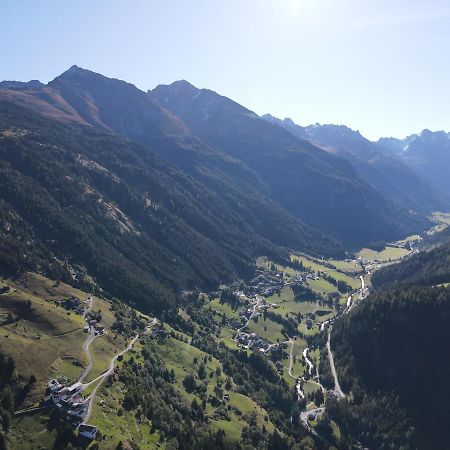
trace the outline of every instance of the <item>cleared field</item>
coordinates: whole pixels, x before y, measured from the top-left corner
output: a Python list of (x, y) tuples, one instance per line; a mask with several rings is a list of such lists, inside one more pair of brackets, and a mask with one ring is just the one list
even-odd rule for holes
[(228, 421), (226, 420), (221, 420), (213, 421), (211, 424), (212, 429), (216, 431), (219, 430), (223, 430), (226, 436), (228, 441), (239, 441), (241, 435), (242, 429), (237, 419)]
[[(346, 270), (350, 271), (361, 270), (355, 263), (351, 262), (332, 260), (334, 261), (325, 261), (337, 267), (334, 269), (326, 266), (325, 264), (321, 264), (320, 261), (304, 257), (304, 256), (291, 255), (291, 260), (296, 260), (303, 263), (304, 267), (311, 269), (313, 271), (319, 271), (324, 272), (328, 275), (337, 280), (345, 281), (348, 284), (354, 289), (358, 287), (357, 277), (351, 277), (346, 274), (339, 271), (340, 270)], [(336, 287), (334, 285), (332, 290), (336, 291)], [(350, 269), (352, 270), (344, 268), (346, 267), (352, 268)], [(339, 264), (342, 267), (338, 267)]]
[(316, 383), (312, 381), (308, 381), (303, 384), (303, 389), (306, 395), (314, 392), (320, 389), (320, 386)]
[[(300, 338), (296, 338), (298, 339), (294, 340), (293, 356), (292, 375), (297, 378), (304, 375), (307, 367), (306, 364), (303, 364), (302, 352), (307, 346), (307, 342)], [(283, 361), (285, 367), (284, 376), (287, 382), (293, 386), (296, 384), (296, 380), (289, 376), (288, 369), (289, 371), (290, 359), (288, 358)], [(291, 344), (288, 344), (287, 352), (289, 353), (291, 350)]]
[(313, 312), (317, 309), (317, 302), (297, 302), (292, 300), (288, 301), (279, 304), (277, 309), (272, 309), (273, 312), (282, 316), (284, 316), (287, 314), (305, 314)]
[(280, 342), (286, 340), (285, 336), (281, 333), (282, 325), (273, 321), (269, 319), (264, 320), (261, 316), (256, 324), (252, 319), (247, 328), (248, 332), (253, 332), (272, 343)]
[(270, 303), (277, 303), (277, 304), (290, 301), (294, 299), (294, 294), (290, 286), (284, 286), (279, 295), (275, 294), (267, 298), (267, 302)]
[(229, 304), (225, 303), (221, 304), (219, 299), (214, 299), (207, 303), (204, 307), (209, 309), (214, 312), (220, 315), (220, 316), (225, 315), (226, 319), (230, 319), (238, 316), (238, 310), (233, 310), (230, 306)]
[(308, 329), (306, 326), (305, 321), (303, 321), (298, 327), (298, 331), (302, 334), (308, 336), (313, 336), (319, 333), (320, 329), (315, 323), (312, 328)]
[(417, 235), (413, 235), (409, 236), (402, 240), (397, 241), (397, 244), (403, 245), (409, 242), (413, 242), (422, 240), (422, 238), (420, 235), (416, 234)]
[(308, 285), (309, 283), (309, 287), (318, 293), (325, 297), (328, 294), (332, 292), (336, 292), (337, 288), (333, 285), (321, 277), (320, 279), (316, 280), (309, 280)]
[(95, 338), (91, 343), (90, 347), (93, 363), (91, 368), (84, 381), (88, 382), (94, 379), (108, 369), (111, 359), (118, 353), (125, 348), (127, 344), (124, 338), (118, 335), (114, 340), (115, 336), (108, 334)]
[(377, 251), (365, 248), (356, 254), (365, 260), (370, 261), (378, 260), (379, 261), (386, 261), (398, 259), (408, 254), (408, 250), (402, 248), (392, 247), (386, 247), (385, 249), (379, 252)]
[(361, 271), (361, 268), (359, 264), (358, 264), (354, 261), (333, 260), (330, 260), (326, 261), (336, 267), (336, 269), (351, 272)]
[(432, 214), (432, 218), (435, 222), (446, 225), (450, 225), (450, 213), (449, 213), (436, 212)]

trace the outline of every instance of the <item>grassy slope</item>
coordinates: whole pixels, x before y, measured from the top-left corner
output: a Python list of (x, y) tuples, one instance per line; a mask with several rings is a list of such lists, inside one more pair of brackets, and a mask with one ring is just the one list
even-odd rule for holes
[(387, 261), (397, 259), (402, 257), (408, 254), (408, 250), (402, 248), (392, 247), (387, 246), (384, 250), (380, 251), (373, 250), (369, 249), (362, 249), (357, 255), (366, 260), (371, 261), (377, 260), (380, 261)]
[[(16, 279), (1, 279), (0, 287), (6, 284), (12, 289), (9, 293), (0, 295), (0, 317), (6, 317), (9, 312), (19, 320), (11, 324), (0, 326), (0, 346), (3, 352), (15, 358), (19, 374), (26, 377), (32, 374), (36, 376), (37, 382), (25, 405), (39, 402), (42, 398), (49, 378), (63, 376), (73, 381), (77, 379), (83, 368), (73, 364), (74, 360), (85, 363), (85, 356), (82, 351), (82, 346), (87, 336), (82, 330), (85, 321), (77, 314), (71, 313), (56, 305), (55, 301), (75, 295), (83, 301), (88, 299), (89, 294), (62, 283), (57, 285), (49, 279), (35, 273), (26, 273)], [(18, 449), (51, 448), (56, 432), (47, 429), (48, 418), (44, 412), (14, 418), (8, 438), (10, 448)], [(125, 347), (125, 339), (112, 332), (110, 328), (114, 321), (114, 315), (108, 302), (94, 296), (93, 310), (102, 310), (102, 322), (107, 331), (105, 335), (94, 340), (91, 346), (94, 361), (92, 370), (85, 380), (92, 379), (108, 366), (111, 357)], [(118, 417), (116, 408), (109, 411), (114, 413), (113, 426), (109, 427), (108, 418), (103, 414), (99, 419), (100, 430), (106, 434), (112, 433), (114, 440), (106, 439), (104, 448), (114, 448), (118, 441), (117, 436), (131, 437), (140, 443), (142, 449), (150, 448), (142, 441), (146, 424), (135, 424), (132, 417)], [(101, 391), (105, 397), (114, 403), (122, 391), (115, 386), (114, 390)], [(92, 422), (97, 421), (96, 416), (97, 404)], [(31, 311), (26, 305), (31, 300)], [(149, 440), (154, 442), (154, 435), (150, 435)], [(102, 398), (100, 394), (98, 400)]]

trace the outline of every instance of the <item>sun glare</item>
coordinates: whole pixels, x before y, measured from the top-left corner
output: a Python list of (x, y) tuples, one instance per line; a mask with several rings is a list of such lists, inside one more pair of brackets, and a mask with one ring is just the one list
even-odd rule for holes
[(292, 14), (296, 16), (297, 15), (300, 13), (303, 0), (288, 0), (288, 1)]

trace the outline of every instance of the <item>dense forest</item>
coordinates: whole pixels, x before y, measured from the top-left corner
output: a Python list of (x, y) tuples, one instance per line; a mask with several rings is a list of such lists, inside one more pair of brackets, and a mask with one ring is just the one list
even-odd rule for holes
[(427, 228), (430, 224), (424, 214), (376, 190), (359, 177), (353, 166), (344, 159), (331, 154), (277, 126), (268, 122), (243, 106), (210, 90), (198, 89), (186, 82), (180, 81), (168, 86), (160, 86), (146, 93), (129, 83), (74, 66), (46, 85), (5, 85), (0, 91), (0, 98), (23, 106), (28, 109), (66, 123), (84, 124), (107, 133), (113, 133), (143, 145), (166, 160), (206, 188), (237, 213), (259, 234), (274, 242), (320, 256), (343, 251), (341, 244), (350, 249), (358, 249), (364, 246), (381, 244)]
[(225, 199), (176, 169), (143, 147), (85, 126), (63, 124), (29, 112), (19, 107), (3, 102), (0, 111), (0, 186), (2, 198), (0, 204), (0, 267), (5, 271), (44, 270), (53, 277), (82, 284), (87, 280), (86, 273), (93, 277), (107, 294), (122, 298), (144, 310), (158, 311), (174, 302), (174, 294), (183, 288), (196, 287), (213, 288), (219, 283), (253, 273), (255, 257), (264, 254), (282, 260), (287, 254), (279, 244), (325, 250), (326, 245), (334, 249), (332, 241), (324, 237), (318, 239), (294, 220), (276, 214), (267, 217), (263, 226), (255, 209), (259, 207), (257, 201), (246, 210), (238, 199)]
[(339, 423), (344, 434), (370, 448), (385, 449), (391, 448), (408, 449), (447, 449), (450, 438), (450, 396), (448, 386), (450, 378), (450, 329), (448, 325), (450, 318), (450, 289), (441, 287), (399, 286), (374, 293), (358, 307), (338, 321), (333, 328), (332, 339), (338, 375), (343, 390), (352, 395), (339, 402), (329, 402), (328, 414)]
[(375, 272), (372, 277), (372, 282), (375, 287), (390, 285), (397, 283), (406, 284), (415, 284), (425, 286), (430, 286), (442, 284), (450, 282), (450, 227), (445, 230), (427, 239), (425, 243), (426, 249), (410, 257), (401, 263), (387, 267)]

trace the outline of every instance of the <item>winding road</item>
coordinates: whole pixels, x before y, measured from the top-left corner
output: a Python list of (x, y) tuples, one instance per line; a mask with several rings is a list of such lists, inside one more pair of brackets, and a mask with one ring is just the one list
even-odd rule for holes
[(253, 317), (260, 305), (261, 301), (261, 299), (259, 295), (256, 295), (256, 299), (254, 303), (253, 304), (253, 310), (246, 322), (243, 326), (238, 329), (237, 330), (237, 334), (241, 333), (248, 325), (250, 321)]
[[(89, 347), (92, 342), (96, 337), (94, 330), (90, 330), (86, 339), (82, 347), (83, 351), (86, 355), (88, 359), (88, 364), (83, 370), (78, 379), (78, 382), (82, 383), (82, 382), (87, 375), (91, 369), (93, 364), (93, 359)], [(83, 316), (87, 323), (87, 316), (93, 308), (93, 300), (92, 295), (88, 297), (89, 306), (86, 310)]]
[[(88, 422), (91, 416), (95, 398), (99, 388), (103, 383), (113, 372), (115, 368), (115, 361), (121, 356), (122, 356), (130, 350), (136, 341), (140, 336), (139, 332), (130, 342), (126, 348), (112, 358), (108, 369), (98, 377), (90, 382), (83, 386), (84, 388), (93, 383), (99, 381), (87, 399), (88, 403), (88, 410), (83, 422), (85, 424)], [(157, 321), (155, 317), (147, 326), (146, 329), (147, 330), (155, 325)]]
[(83, 422), (85, 424), (88, 422), (92, 413), (93, 406), (96, 395), (99, 388), (108, 377), (113, 373), (115, 366), (114, 364), (117, 359), (118, 358), (123, 355), (130, 350), (135, 342), (139, 337), (138, 333), (130, 342), (126, 348), (118, 354), (113, 357), (110, 363), (108, 370), (91, 382), (89, 384), (93, 383), (94, 381), (99, 380), (97, 384), (88, 398), (88, 410)]

